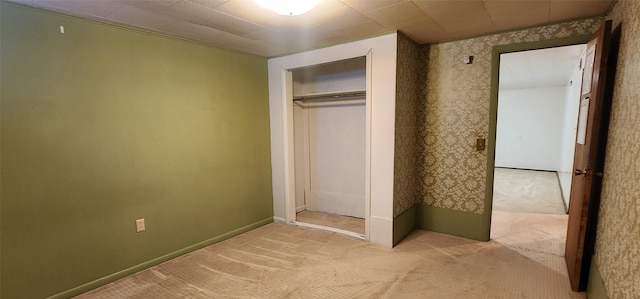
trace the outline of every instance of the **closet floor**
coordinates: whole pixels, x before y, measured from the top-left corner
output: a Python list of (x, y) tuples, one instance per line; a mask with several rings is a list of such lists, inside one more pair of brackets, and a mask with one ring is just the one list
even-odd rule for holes
[(365, 219), (327, 213), (305, 210), (297, 213), (296, 221), (312, 224), (325, 226), (349, 231), (364, 235), (365, 233)]

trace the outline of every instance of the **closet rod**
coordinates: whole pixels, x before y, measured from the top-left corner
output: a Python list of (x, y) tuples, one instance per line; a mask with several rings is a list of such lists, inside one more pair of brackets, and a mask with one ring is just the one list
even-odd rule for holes
[(320, 100), (327, 99), (325, 100), (349, 99), (366, 96), (366, 91), (362, 91), (358, 90), (359, 91), (348, 91), (342, 92), (324, 93), (312, 94), (293, 97), (293, 101), (318, 100)]

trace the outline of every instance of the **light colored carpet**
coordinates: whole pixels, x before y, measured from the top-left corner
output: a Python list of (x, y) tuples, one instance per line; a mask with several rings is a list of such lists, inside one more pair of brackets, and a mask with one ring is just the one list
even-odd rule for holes
[(494, 212), (492, 221), (500, 227), (513, 227), (513, 230), (494, 229), (492, 242), (480, 242), (417, 229), (392, 250), (334, 233), (291, 226), (270, 224), (228, 240), (191, 253), (86, 293), (77, 298), (488, 298), (585, 298), (584, 294), (571, 292), (563, 260), (556, 247), (563, 243), (564, 229), (559, 227), (566, 225), (566, 216), (516, 214), (508, 212)]
[(352, 217), (333, 214), (313, 211), (305, 210), (297, 213), (296, 217), (296, 221), (313, 224), (331, 227), (349, 231), (365, 235), (365, 220), (361, 218)]
[(525, 170), (502, 168), (495, 168), (494, 185), (493, 210), (502, 211), (554, 214), (566, 214), (565, 208), (563, 202), (557, 175), (555, 172)]

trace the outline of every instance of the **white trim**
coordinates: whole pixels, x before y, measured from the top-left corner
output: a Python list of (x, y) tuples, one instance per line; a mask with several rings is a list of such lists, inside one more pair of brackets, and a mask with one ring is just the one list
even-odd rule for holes
[(367, 104), (365, 106), (366, 121), (365, 136), (365, 203), (365, 238), (368, 242), (371, 240), (370, 235), (371, 231), (370, 229), (371, 207), (371, 132), (372, 110), (372, 51), (370, 48), (366, 55), (366, 94), (365, 99)]
[[(274, 207), (274, 217), (286, 218), (287, 224), (295, 220), (295, 179), (293, 165), (293, 129), (292, 97), (288, 97), (287, 73), (293, 69), (358, 57), (367, 57), (366, 133), (365, 198), (365, 238), (371, 242), (391, 248), (393, 240), (393, 221), (387, 221), (393, 218), (393, 187), (395, 120), (395, 94), (397, 43), (397, 32), (386, 35), (321, 49), (269, 59), (268, 63), (269, 81), (269, 99), (271, 136), (272, 180)], [(384, 221), (373, 221), (373, 216)]]
[[(370, 230), (371, 232), (369, 236), (370, 242), (389, 248), (393, 248), (393, 219), (388, 219), (372, 216), (370, 220)], [(388, 237), (391, 236), (391, 238)]]
[(286, 220), (285, 219), (280, 217), (275, 217), (274, 215), (273, 220), (273, 222), (277, 224), (286, 224)]
[[(293, 79), (291, 69), (283, 70), (284, 81), (283, 86), (285, 91), (284, 108), (286, 119), (283, 124), (286, 138), (284, 138), (285, 157), (285, 181), (286, 187), (285, 191), (286, 209), (286, 219), (287, 223), (301, 223), (296, 220), (296, 213), (300, 211), (296, 206), (295, 191), (295, 168), (294, 143), (293, 121), (294, 117), (293, 112)], [(370, 142), (371, 128), (370, 124), (371, 118), (371, 62), (371, 49), (368, 49), (366, 55), (356, 55), (352, 57), (343, 57), (338, 60), (350, 59), (364, 56), (367, 57), (366, 74), (366, 92), (365, 103), (366, 123), (365, 157), (366, 161), (365, 166), (365, 209), (364, 213), (365, 225), (365, 235), (356, 234), (352, 232), (319, 225), (308, 224), (304, 223), (306, 225), (314, 226), (313, 228), (326, 230), (354, 236), (357, 235), (368, 241), (368, 220), (370, 217), (370, 190), (368, 193), (368, 187), (370, 187), (370, 150), (371, 146)], [(305, 170), (308, 174), (310, 168), (308, 147), (306, 147), (304, 160), (305, 166)], [(310, 177), (305, 175), (305, 190), (310, 190)], [(305, 146), (308, 146), (308, 140), (305, 140)], [(306, 66), (311, 66), (316, 64), (310, 64)]]
[(284, 136), (287, 136), (283, 140), (284, 144), (285, 168), (285, 217), (288, 222), (296, 219), (296, 215), (295, 210), (296, 206), (295, 195), (295, 157), (294, 152), (293, 111), (293, 75), (291, 71), (287, 69), (288, 70), (282, 70), (284, 95), (283, 115), (284, 119), (283, 124)]

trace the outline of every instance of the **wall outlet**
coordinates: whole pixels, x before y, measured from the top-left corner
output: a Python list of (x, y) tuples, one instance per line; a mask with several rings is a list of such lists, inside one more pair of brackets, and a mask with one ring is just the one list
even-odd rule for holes
[(135, 220), (136, 226), (136, 232), (141, 232), (145, 230), (145, 222), (144, 218), (139, 219)]

